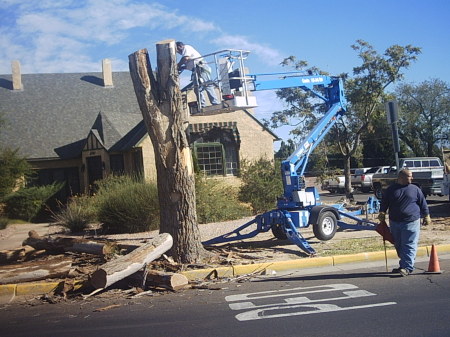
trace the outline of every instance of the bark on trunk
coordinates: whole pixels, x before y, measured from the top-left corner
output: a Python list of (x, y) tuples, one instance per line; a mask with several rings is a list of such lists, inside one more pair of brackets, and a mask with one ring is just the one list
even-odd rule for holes
[(106, 288), (111, 285), (138, 271), (152, 261), (158, 258), (172, 247), (173, 242), (170, 234), (166, 233), (159, 235), (150, 242), (136, 249), (128, 254), (106, 263), (91, 275), (90, 284), (96, 288)]
[(22, 246), (28, 245), (38, 250), (45, 250), (52, 253), (63, 253), (67, 251), (73, 252), (93, 254), (96, 255), (103, 255), (110, 254), (118, 250), (117, 244), (111, 243), (101, 243), (80, 238), (57, 237), (53, 238), (49, 238), (43, 237), (33, 230), (28, 233), (29, 237), (23, 241)]
[(32, 261), (4, 266), (0, 269), (0, 284), (6, 284), (36, 281), (52, 278), (57, 278), (66, 277), (70, 270), (72, 261), (71, 257), (62, 257), (58, 256), (41, 261)]
[(188, 125), (187, 112), (183, 109), (180, 91), (174, 40), (167, 40), (157, 43), (157, 79), (153, 74), (147, 50), (143, 49), (129, 55), (130, 71), (135, 91), (147, 130), (154, 148), (160, 209), (160, 232), (170, 233), (175, 241), (170, 254), (177, 262), (186, 263), (198, 262), (207, 253), (203, 248), (197, 222), (195, 198), (195, 179), (191, 154), (186, 134), (186, 129)]
[(350, 169), (351, 163), (351, 157), (349, 156), (344, 156), (344, 166), (345, 186), (345, 190), (346, 198), (350, 200), (354, 199), (353, 193), (353, 189), (351, 183), (351, 173)]

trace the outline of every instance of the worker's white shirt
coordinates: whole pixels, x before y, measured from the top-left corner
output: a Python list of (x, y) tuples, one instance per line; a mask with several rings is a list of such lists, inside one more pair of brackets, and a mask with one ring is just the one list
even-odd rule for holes
[(197, 59), (198, 58), (202, 57), (200, 56), (202, 55), (191, 46), (189, 45), (184, 45), (184, 48), (182, 52), (181, 57), (183, 57), (187, 56), (189, 59), (186, 63), (186, 69), (191, 71), (194, 69), (194, 60), (192, 59), (196, 59), (195, 62), (198, 62), (202, 59)]

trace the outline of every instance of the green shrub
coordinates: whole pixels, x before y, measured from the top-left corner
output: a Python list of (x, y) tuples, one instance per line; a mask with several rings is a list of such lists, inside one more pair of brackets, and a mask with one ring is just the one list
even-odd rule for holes
[(8, 223), (8, 219), (4, 217), (0, 217), (0, 230), (3, 229), (5, 229), (7, 227)]
[(18, 191), (11, 193), (4, 197), (4, 202), (6, 205), (5, 212), (9, 218), (13, 218), (22, 219), (28, 221), (32, 221), (44, 208), (46, 202), (60, 190), (64, 185), (64, 183), (56, 183), (44, 186), (25, 188), (19, 189)]
[(159, 204), (156, 184), (143, 182), (128, 176), (122, 176), (120, 177), (110, 177), (98, 183), (98, 191), (94, 198), (97, 206), (97, 220), (102, 223), (102, 227), (107, 231), (111, 233), (132, 233), (153, 230), (158, 228), (159, 224)]
[(249, 163), (244, 162), (241, 169), (241, 178), (243, 183), (239, 192), (239, 200), (250, 204), (255, 214), (267, 211), (276, 207), (277, 198), (283, 193), (283, 187), (280, 172), (280, 165), (269, 160), (262, 158), (255, 162)]
[(55, 212), (51, 212), (53, 220), (58, 223), (67, 228), (72, 232), (80, 232), (87, 228), (89, 224), (95, 221), (96, 217), (96, 211), (95, 207), (93, 203), (93, 198), (86, 196), (72, 197), (65, 206), (62, 203), (58, 202), (59, 210)]
[(238, 199), (238, 188), (230, 185), (225, 182), (214, 179), (207, 179), (199, 175), (196, 178), (196, 199), (197, 219), (198, 223), (206, 223), (230, 220), (239, 219), (252, 214), (248, 206), (242, 204)]
[(18, 149), (12, 150), (14, 149), (4, 148), (0, 150), (0, 201), (7, 195), (13, 192), (14, 189), (29, 176), (31, 175), (31, 167), (24, 157), (20, 157)]

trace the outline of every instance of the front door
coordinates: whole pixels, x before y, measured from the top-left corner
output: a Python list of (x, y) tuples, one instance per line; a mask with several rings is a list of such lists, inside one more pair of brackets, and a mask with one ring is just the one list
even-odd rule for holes
[(87, 157), (87, 164), (88, 180), (89, 188), (92, 192), (92, 188), (95, 181), (103, 179), (103, 168), (101, 156), (94, 156), (92, 157)]

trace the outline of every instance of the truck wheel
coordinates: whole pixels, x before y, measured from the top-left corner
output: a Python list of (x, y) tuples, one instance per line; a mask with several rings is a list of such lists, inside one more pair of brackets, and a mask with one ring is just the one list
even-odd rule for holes
[(274, 224), (276, 225), (272, 225), (271, 228), (272, 232), (275, 237), (276, 238), (280, 240), (286, 240), (287, 238), (286, 234), (283, 229), (281, 224)]
[(374, 194), (377, 199), (381, 200), (382, 198), (382, 189), (380, 185), (377, 184), (373, 186), (374, 190)]
[(333, 238), (337, 230), (337, 221), (336, 217), (334, 213), (330, 211), (325, 211), (319, 215), (317, 223), (313, 225), (313, 232), (316, 238), (323, 241), (327, 241)]

